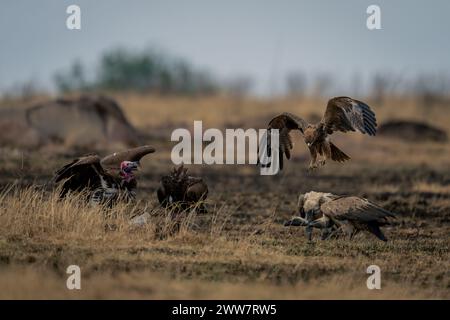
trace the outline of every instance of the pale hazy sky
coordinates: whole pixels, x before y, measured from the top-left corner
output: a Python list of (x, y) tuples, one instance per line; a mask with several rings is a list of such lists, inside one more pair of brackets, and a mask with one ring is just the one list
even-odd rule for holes
[[(45, 88), (51, 88), (53, 74), (57, 71), (68, 67), (76, 58), (93, 67), (104, 50), (118, 46), (141, 49), (151, 46), (161, 48), (176, 56), (184, 57), (196, 65), (208, 69), (222, 78), (246, 73), (256, 79), (258, 92), (276, 90), (288, 72), (301, 69), (308, 74), (319, 72), (331, 72), (342, 86), (356, 73), (367, 75), (379, 70), (383, 71), (390, 70), (408, 75), (413, 75), (420, 72), (450, 72), (450, 0), (444, 0), (345, 0), (341, 1), (236, 0), (166, 0), (162, 1), (124, 0), (0, 0), (0, 91), (4, 91), (21, 82), (32, 79)], [(71, 4), (80, 5), (82, 13), (82, 31), (71, 31), (66, 29), (66, 7)], [(381, 6), (382, 30), (369, 31), (366, 27), (366, 9), (371, 3)]]

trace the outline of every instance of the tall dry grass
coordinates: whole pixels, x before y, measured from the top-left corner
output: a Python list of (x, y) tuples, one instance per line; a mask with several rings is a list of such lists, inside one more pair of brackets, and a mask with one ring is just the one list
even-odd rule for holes
[[(0, 298), (34, 298), (36, 288), (41, 288), (39, 298), (259, 298), (284, 298), (288, 299), (311, 298), (436, 298), (448, 296), (445, 288), (448, 281), (445, 241), (430, 238), (416, 243), (395, 236), (387, 245), (366, 234), (352, 242), (341, 239), (308, 244), (300, 228), (286, 229), (275, 222), (276, 212), (255, 224), (232, 225), (230, 219), (236, 213), (233, 206), (209, 206), (209, 215), (197, 215), (193, 209), (179, 215), (148, 203), (120, 204), (113, 208), (89, 207), (82, 194), (59, 199), (57, 190), (49, 192), (31, 187), (21, 188), (12, 185), (0, 194), (0, 256), (8, 258), (0, 263), (0, 287), (12, 289), (1, 294)], [(83, 290), (77, 294), (65, 290), (65, 270), (69, 264), (79, 264), (83, 273)], [(366, 269), (369, 264), (377, 264), (383, 269), (384, 290), (379, 294), (365, 288)], [(145, 211), (150, 215), (149, 223), (142, 226), (130, 225), (130, 218)]]
[(104, 229), (110, 219), (111, 221), (113, 215), (115, 224), (119, 229), (125, 227), (125, 206), (121, 205), (108, 212), (104, 212), (101, 207), (96, 208), (90, 207), (88, 203), (84, 201), (85, 195), (81, 193), (60, 200), (57, 191), (50, 193), (30, 187), (22, 189), (11, 186), (4, 191), (0, 197), (2, 205), (0, 216), (2, 234), (32, 238), (76, 239), (76, 238), (95, 241), (110, 235), (98, 231)]
[[(91, 206), (86, 200), (88, 195), (84, 192), (71, 194), (61, 199), (58, 188), (50, 192), (33, 186), (24, 188), (19, 187), (13, 184), (5, 188), (0, 194), (0, 232), (3, 236), (23, 238), (37, 240), (66, 241), (101, 242), (120, 241), (125, 243), (130, 240), (149, 241), (156, 239), (166, 239), (172, 237), (182, 237), (189, 234), (199, 226), (196, 225), (197, 209), (202, 203), (196, 203), (184, 211), (175, 205), (170, 208), (164, 209), (158, 205), (141, 200), (133, 203), (118, 203), (112, 207), (104, 206)], [(208, 216), (209, 224), (207, 233), (212, 238), (216, 238), (222, 235), (224, 225), (230, 214), (228, 207), (222, 206), (217, 208)], [(133, 219), (142, 215), (148, 217), (144, 223), (133, 223)]]

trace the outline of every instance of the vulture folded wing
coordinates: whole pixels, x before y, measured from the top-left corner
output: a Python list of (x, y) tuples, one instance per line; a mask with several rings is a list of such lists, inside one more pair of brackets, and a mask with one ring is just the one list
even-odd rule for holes
[(133, 161), (138, 162), (146, 155), (155, 152), (154, 148), (150, 146), (142, 146), (130, 149), (125, 151), (117, 152), (107, 156), (101, 159), (101, 165), (106, 169), (113, 172), (118, 173), (118, 170), (120, 170), (120, 165), (122, 161)]
[(376, 134), (376, 130), (377, 124), (375, 115), (368, 105), (363, 102), (347, 97), (337, 97), (328, 101), (327, 107), (324, 115), (322, 121), (328, 134), (331, 134), (336, 131), (344, 132), (357, 130), (364, 134), (367, 134), (373, 136)]
[[(290, 159), (291, 151), (293, 147), (292, 139), (290, 135), (290, 130), (299, 130), (303, 134), (304, 131), (308, 124), (306, 121), (292, 114), (288, 113), (284, 113), (277, 116), (270, 121), (268, 126), (268, 130), (275, 129), (279, 129), (279, 162), (280, 170), (283, 169), (283, 155), (285, 155), (287, 159)], [(269, 157), (270, 155), (270, 138), (268, 138), (267, 148)]]
[(362, 198), (351, 196), (353, 197), (341, 197), (323, 204), (320, 209), (324, 215), (337, 220), (344, 220), (357, 221), (366, 223), (373, 222), (378, 222), (380, 225), (388, 223), (388, 218), (396, 216), (394, 214)]
[(63, 181), (62, 194), (64, 194), (70, 191), (81, 190), (90, 186), (98, 184), (101, 179), (99, 175), (104, 174), (104, 170), (100, 164), (100, 158), (96, 155), (88, 155), (77, 159), (57, 170), (53, 178), (53, 183), (58, 183)]

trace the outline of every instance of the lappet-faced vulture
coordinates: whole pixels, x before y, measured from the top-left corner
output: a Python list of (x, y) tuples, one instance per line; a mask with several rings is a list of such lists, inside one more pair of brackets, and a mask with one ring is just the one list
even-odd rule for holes
[(84, 156), (74, 160), (57, 170), (53, 178), (53, 182), (61, 185), (60, 197), (66, 196), (69, 192), (88, 191), (89, 200), (92, 205), (103, 203), (112, 204), (119, 200), (130, 201), (135, 199), (137, 183), (134, 173), (139, 167), (141, 158), (150, 153), (152, 153), (156, 150), (148, 145), (139, 147), (120, 152), (115, 153), (102, 158), (95, 154)]
[[(311, 124), (299, 117), (290, 113), (282, 113), (271, 120), (268, 125), (268, 132), (273, 129), (279, 129), (279, 162), (280, 170), (283, 170), (283, 157), (290, 159), (293, 146), (292, 139), (290, 133), (293, 130), (299, 130), (310, 152), (311, 158), (309, 170), (314, 170), (320, 165), (324, 165), (327, 158), (339, 162), (345, 162), (351, 158), (338, 148), (329, 140), (329, 136), (338, 131), (343, 132), (356, 131), (373, 136), (376, 134), (376, 130), (377, 124), (375, 115), (368, 105), (363, 102), (347, 97), (336, 97), (329, 100), (323, 117), (319, 123)], [(268, 137), (268, 154), (270, 151), (270, 140)]]

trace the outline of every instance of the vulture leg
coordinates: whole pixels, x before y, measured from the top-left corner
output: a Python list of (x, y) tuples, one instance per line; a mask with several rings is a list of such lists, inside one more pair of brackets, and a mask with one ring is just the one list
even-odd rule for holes
[(336, 233), (338, 229), (334, 226), (330, 227), (332, 228), (326, 228), (322, 229), (321, 235), (321, 239), (324, 240), (328, 239), (336, 234)]
[(312, 233), (313, 229), (311, 225), (309, 224), (306, 226), (305, 233), (309, 242), (311, 242), (312, 238)]
[(338, 238), (339, 236), (339, 232), (343, 231), (342, 230), (341, 227), (336, 227), (338, 226), (334, 225), (329, 229), (330, 231), (330, 232), (327, 237), (328, 239), (333, 237)]
[(340, 228), (349, 239), (350, 240), (352, 239), (357, 232), (356, 228), (351, 224), (347, 222), (341, 221), (342, 224), (341, 224)]
[(313, 221), (309, 223), (310, 225), (310, 226), (321, 229), (327, 229), (333, 226), (333, 222), (325, 216), (322, 217)]
[(321, 240), (324, 240), (328, 238), (328, 237), (331, 233), (330, 229), (322, 229), (321, 234)]
[(328, 238), (332, 233), (332, 228), (334, 225), (333, 221), (328, 218), (324, 216), (322, 217), (311, 222), (310, 222), (308, 226), (312, 228), (317, 228), (321, 229), (321, 239), (324, 240)]

